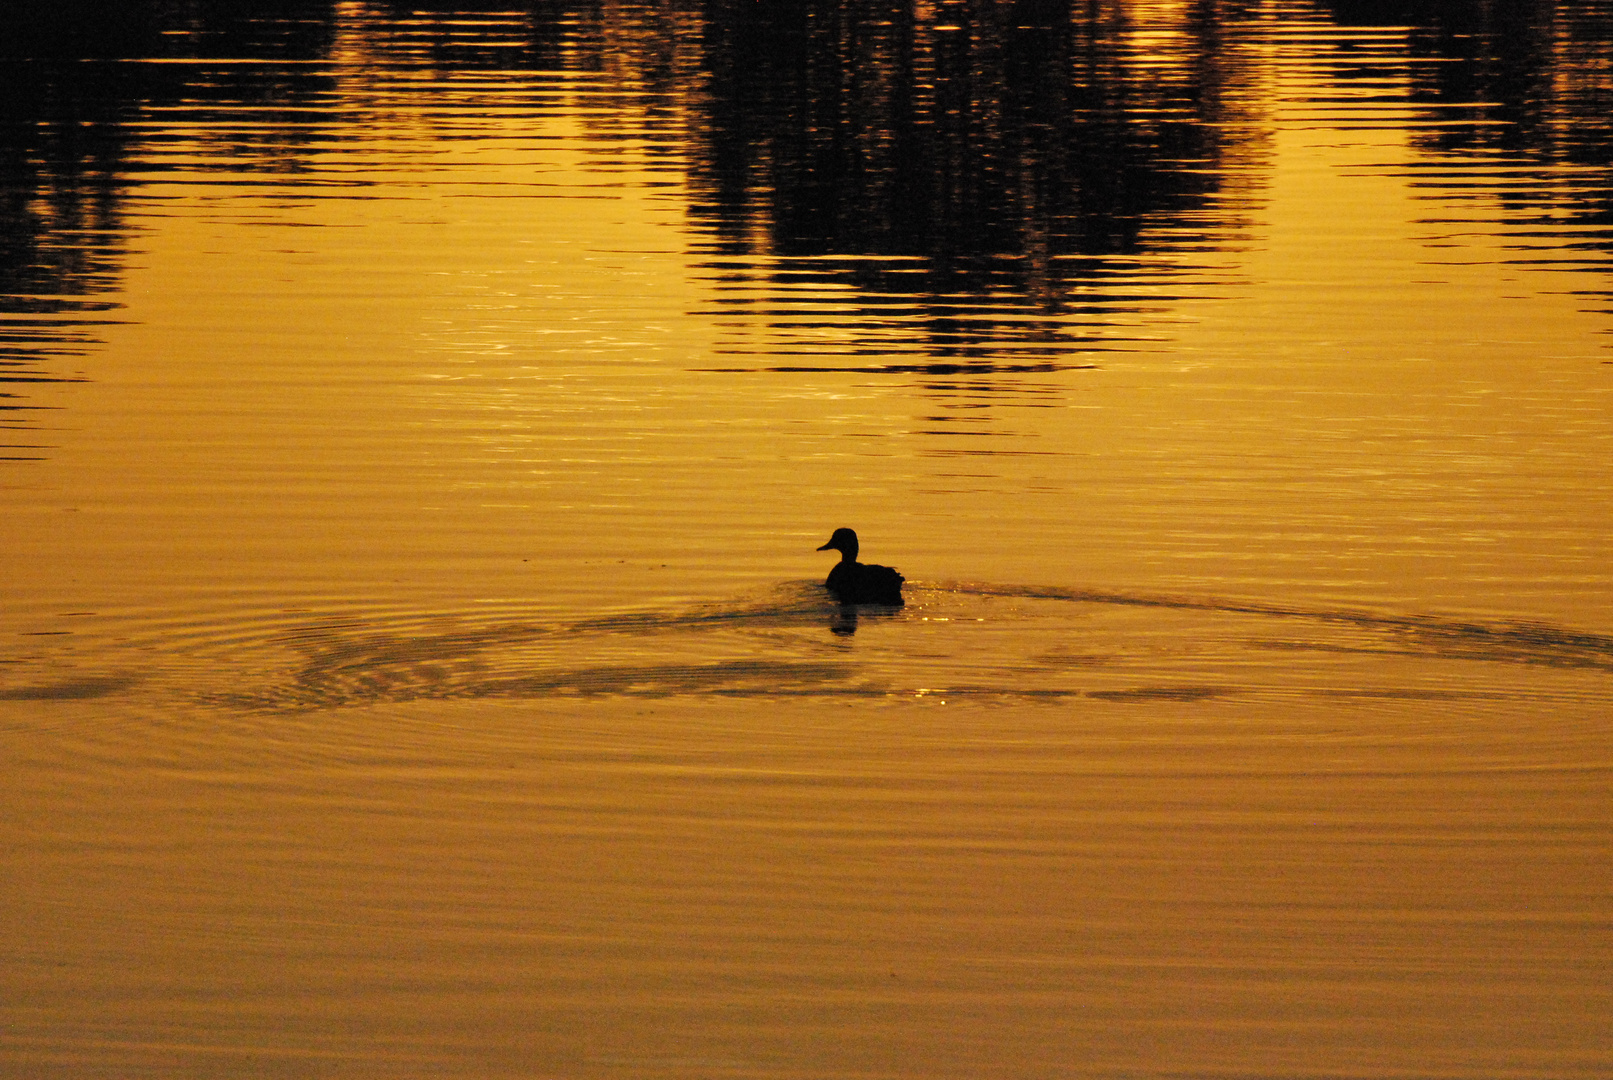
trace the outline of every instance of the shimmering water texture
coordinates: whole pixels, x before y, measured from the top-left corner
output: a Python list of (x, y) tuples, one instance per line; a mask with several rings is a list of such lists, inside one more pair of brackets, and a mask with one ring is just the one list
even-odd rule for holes
[[(712, 0), (699, 4), (23, 3), (7, 6), (0, 55), (0, 1077), (1101, 1078), (1105, 1080), (1601, 1080), (1613, 1070), (1613, 9), (1606, 3), (1151, 2)], [(822, 539), (842, 526), (906, 578), (901, 608), (833, 602)]]
[[(630, 612), (555, 623), (491, 605), (454, 613), (347, 609), (325, 613), (265, 612), (238, 626), (181, 626), (126, 617), (109, 620), (115, 639), (77, 617), (74, 646), (41, 651), (55, 677), (18, 660), (0, 700), (71, 700), (134, 693), (163, 700), (279, 713), (422, 700), (623, 696), (656, 698), (705, 693), (734, 698), (982, 699), (993, 704), (1086, 697), (1109, 701), (1188, 701), (1226, 695), (1269, 706), (1292, 695), (1545, 703), (1556, 698), (1599, 706), (1613, 704), (1604, 675), (1613, 671), (1613, 637), (1533, 622), (1496, 623), (1179, 596), (1109, 593), (1065, 588), (953, 583), (910, 585), (912, 610), (842, 607), (816, 583), (797, 583), (759, 595), (676, 610)], [(1516, 667), (1557, 669), (1559, 681), (1529, 671), (1522, 681)], [(101, 673), (62, 674), (81, 665), (103, 665)], [(1307, 654), (1303, 680), (1290, 654)]]

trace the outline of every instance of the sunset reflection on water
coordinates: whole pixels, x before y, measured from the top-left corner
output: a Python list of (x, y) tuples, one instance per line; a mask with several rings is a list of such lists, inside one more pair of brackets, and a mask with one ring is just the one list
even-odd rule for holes
[[(477, 6), (307, 2), (257, 10), (212, 1), (124, 7), (104, 24), (26, 4), (0, 60), (0, 552), (0, 722), (7, 765), (0, 791), (0, 1075), (93, 1075), (1598, 1077), (1610, 1072), (1613, 632), (1610, 543), (1609, 18), (1597, 5), (1301, 3), (745, 3)], [(822, 538), (843, 525), (907, 577), (902, 609), (842, 609), (824, 594)]]

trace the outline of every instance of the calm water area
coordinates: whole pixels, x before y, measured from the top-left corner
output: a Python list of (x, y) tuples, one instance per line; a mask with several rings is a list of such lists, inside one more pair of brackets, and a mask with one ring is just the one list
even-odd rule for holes
[[(753, 0), (460, 3), (25, 0), (0, 38), (0, 1078), (1225, 1078), (1608, 1078), (1613, 1062), (1613, 3), (1535, 0), (1387, 3), (1358, 0)], [(905, 607), (839, 607), (822, 589), (836, 526), (907, 576)]]

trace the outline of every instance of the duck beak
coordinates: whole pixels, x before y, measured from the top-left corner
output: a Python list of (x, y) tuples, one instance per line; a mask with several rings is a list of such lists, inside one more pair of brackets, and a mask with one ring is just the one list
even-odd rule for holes
[(833, 548), (833, 541), (831, 541), (817, 549), (817, 551), (830, 550)]

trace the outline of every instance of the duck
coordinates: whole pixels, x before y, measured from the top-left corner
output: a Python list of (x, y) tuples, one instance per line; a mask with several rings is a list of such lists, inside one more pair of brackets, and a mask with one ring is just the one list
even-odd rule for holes
[(903, 604), (901, 588), (905, 579), (899, 572), (887, 566), (864, 564), (857, 561), (859, 542), (855, 531), (849, 528), (837, 528), (828, 542), (817, 550), (839, 550), (842, 554), (841, 561), (832, 569), (824, 585), (841, 604), (877, 604), (899, 606)]

